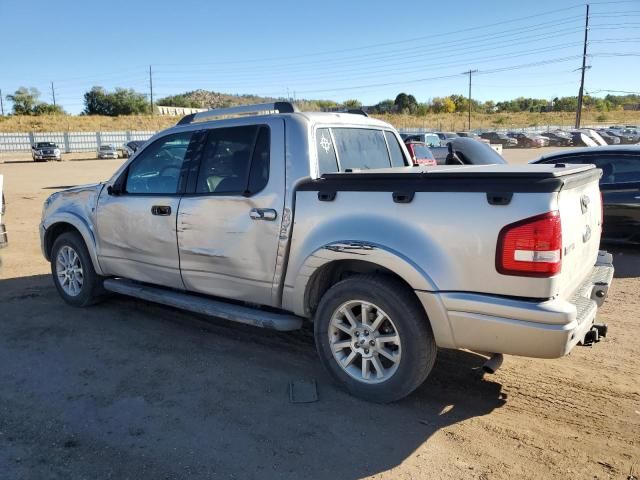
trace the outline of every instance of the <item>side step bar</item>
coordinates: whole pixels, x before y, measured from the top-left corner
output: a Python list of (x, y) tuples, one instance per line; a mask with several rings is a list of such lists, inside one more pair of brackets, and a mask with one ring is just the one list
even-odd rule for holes
[(294, 315), (275, 313), (252, 308), (167, 289), (160, 287), (151, 286), (124, 279), (106, 279), (104, 283), (104, 288), (109, 291), (161, 304), (192, 312), (220, 318), (257, 327), (285, 331), (297, 330), (302, 327), (303, 319)]

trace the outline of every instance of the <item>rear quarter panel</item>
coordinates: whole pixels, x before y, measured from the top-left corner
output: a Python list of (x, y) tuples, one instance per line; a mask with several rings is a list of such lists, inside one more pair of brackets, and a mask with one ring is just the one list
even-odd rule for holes
[[(285, 295), (300, 296), (313, 270), (336, 255), (321, 255), (324, 248), (334, 242), (361, 242), (390, 253), (397, 259), (396, 268), (390, 268), (404, 278), (415, 290), (436, 291), (461, 291), (534, 298), (550, 298), (557, 292), (557, 278), (548, 279), (508, 276), (497, 273), (495, 266), (497, 237), (502, 227), (518, 220), (557, 209), (557, 193), (515, 193), (509, 205), (502, 206), (490, 205), (485, 192), (416, 192), (413, 201), (405, 204), (394, 203), (391, 192), (338, 192), (334, 201), (318, 201), (317, 192), (302, 191), (296, 193), (296, 205), (289, 261), (285, 282)], [(345, 258), (358, 258), (358, 253), (344, 250)], [(415, 271), (423, 278), (416, 282)], [(293, 303), (284, 298), (285, 305)], [(404, 272), (412, 272), (407, 279)]]

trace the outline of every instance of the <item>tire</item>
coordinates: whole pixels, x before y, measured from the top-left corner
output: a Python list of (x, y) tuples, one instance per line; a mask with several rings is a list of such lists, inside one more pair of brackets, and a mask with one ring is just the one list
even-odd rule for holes
[[(424, 382), (434, 365), (437, 349), (430, 325), (422, 307), (412, 291), (395, 279), (379, 275), (357, 275), (341, 281), (330, 288), (323, 296), (316, 312), (314, 322), (314, 331), (316, 346), (323, 365), (334, 379), (352, 395), (371, 402), (386, 403), (398, 400), (408, 395)], [(365, 303), (368, 312), (366, 326), (362, 324), (361, 302)], [(362, 368), (366, 357), (367, 367)], [(350, 311), (351, 319), (344, 311)], [(397, 337), (397, 341), (385, 341)], [(386, 319), (377, 321), (381, 316)], [(336, 350), (335, 344), (341, 344)], [(367, 370), (368, 378), (364, 377)]]
[[(80, 234), (73, 232), (66, 232), (57, 237), (53, 245), (51, 253), (51, 269), (54, 283), (58, 292), (65, 302), (75, 307), (85, 307), (100, 301), (104, 296), (105, 292), (102, 286), (104, 278), (96, 274), (86, 246)], [(74, 272), (69, 273), (73, 281), (60, 276), (65, 266), (73, 264)], [(66, 286), (62, 283), (67, 280)]]

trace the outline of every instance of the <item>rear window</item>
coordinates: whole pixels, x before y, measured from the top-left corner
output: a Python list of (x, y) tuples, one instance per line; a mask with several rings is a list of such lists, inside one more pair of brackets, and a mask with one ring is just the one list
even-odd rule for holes
[(414, 150), (416, 158), (417, 159), (434, 159), (434, 157), (430, 149), (424, 145), (416, 144), (414, 144)]
[(349, 169), (372, 169), (405, 166), (405, 160), (404, 155), (395, 135), (391, 132), (386, 132), (382, 130), (358, 128), (321, 128), (316, 131), (316, 146), (320, 174), (341, 171)]

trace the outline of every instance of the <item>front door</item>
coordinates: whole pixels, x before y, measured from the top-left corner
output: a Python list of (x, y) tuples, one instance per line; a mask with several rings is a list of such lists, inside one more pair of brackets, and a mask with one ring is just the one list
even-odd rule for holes
[(97, 237), (99, 245), (99, 262), (106, 274), (176, 288), (184, 288), (180, 274), (176, 232), (176, 219), (186, 176), (190, 158), (194, 152), (192, 137), (198, 136), (192, 132), (184, 132), (165, 136), (148, 145), (131, 163), (111, 188), (111, 193), (104, 189), (100, 196), (97, 207)]
[(267, 305), (273, 305), (272, 293), (284, 203), (284, 123), (282, 119), (266, 119), (262, 125), (242, 125), (209, 130), (199, 170), (190, 183), (191, 193), (186, 193), (181, 202), (177, 221), (178, 240), (182, 277), (185, 287), (191, 291)]

